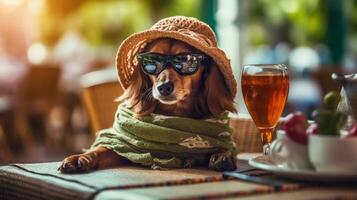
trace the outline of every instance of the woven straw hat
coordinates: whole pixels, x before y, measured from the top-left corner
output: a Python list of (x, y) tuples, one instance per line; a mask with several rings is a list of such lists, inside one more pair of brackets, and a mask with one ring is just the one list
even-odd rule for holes
[(222, 50), (217, 47), (217, 43), (215, 35), (211, 28), (206, 24), (193, 17), (177, 16), (162, 19), (155, 24), (150, 29), (133, 34), (123, 41), (118, 50), (116, 61), (117, 71), (118, 69), (119, 80), (123, 88), (126, 88), (130, 85), (134, 71), (140, 69), (136, 55), (142, 51), (148, 43), (159, 38), (172, 38), (186, 43), (192, 46), (206, 54), (212, 58), (218, 66), (225, 78), (226, 84), (233, 98), (235, 97), (237, 90), (237, 85), (231, 69), (230, 61)]

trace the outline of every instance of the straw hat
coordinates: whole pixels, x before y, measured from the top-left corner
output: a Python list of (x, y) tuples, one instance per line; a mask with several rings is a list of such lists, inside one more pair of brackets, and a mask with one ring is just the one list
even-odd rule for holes
[(138, 66), (138, 61), (136, 57), (137, 53), (142, 52), (146, 45), (152, 41), (159, 38), (170, 38), (182, 41), (196, 48), (212, 58), (218, 66), (225, 78), (226, 84), (233, 98), (235, 97), (237, 89), (237, 85), (231, 69), (230, 61), (222, 50), (217, 47), (217, 43), (215, 35), (211, 28), (207, 24), (202, 22), (195, 18), (182, 16), (176, 16), (163, 19), (154, 24), (150, 29), (133, 34), (123, 41), (118, 50), (116, 61), (117, 71), (118, 69), (119, 80), (123, 88), (127, 88), (131, 83), (134, 70), (140, 69)]

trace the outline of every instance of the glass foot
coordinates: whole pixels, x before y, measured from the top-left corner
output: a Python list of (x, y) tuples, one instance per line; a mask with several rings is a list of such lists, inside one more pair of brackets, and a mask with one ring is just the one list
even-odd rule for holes
[(263, 147), (263, 151), (264, 155), (269, 155), (270, 153), (270, 145), (272, 144), (268, 143), (266, 144), (264, 144)]

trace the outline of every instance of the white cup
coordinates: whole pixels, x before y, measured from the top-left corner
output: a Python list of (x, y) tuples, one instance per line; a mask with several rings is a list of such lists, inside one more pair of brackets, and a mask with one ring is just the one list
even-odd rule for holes
[(357, 173), (357, 138), (341, 138), (337, 136), (311, 135), (309, 138), (309, 146), (308, 150), (309, 158), (311, 162), (317, 171), (323, 172), (342, 173)]
[(278, 130), (277, 132), (277, 136), (276, 140), (273, 141), (270, 148), (270, 159), (279, 167), (281, 167), (291, 169), (311, 169), (313, 168), (308, 158), (308, 154), (307, 147), (306, 145), (302, 145), (295, 142), (288, 137), (283, 130)]

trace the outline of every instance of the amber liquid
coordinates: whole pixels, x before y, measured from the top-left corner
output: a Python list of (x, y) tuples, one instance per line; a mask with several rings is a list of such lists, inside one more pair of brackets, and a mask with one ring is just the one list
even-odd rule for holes
[(287, 99), (289, 87), (289, 82), (287, 74), (281, 75), (252, 75), (242, 74), (242, 89), (245, 103), (248, 110), (253, 120), (260, 131), (261, 131), (263, 144), (271, 143), (273, 137), (272, 132), (278, 121), (282, 113)]

